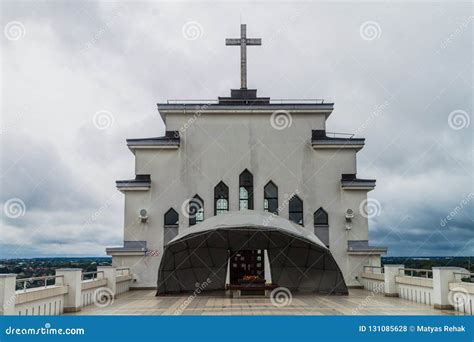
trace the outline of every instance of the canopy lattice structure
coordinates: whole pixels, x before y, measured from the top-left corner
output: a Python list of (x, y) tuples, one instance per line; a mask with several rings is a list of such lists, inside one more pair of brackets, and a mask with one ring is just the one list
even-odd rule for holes
[(269, 213), (261, 213), (249, 210), (229, 213), (212, 217), (197, 225), (190, 227), (170, 241), (165, 247), (158, 273), (157, 295), (174, 292), (193, 291), (206, 281), (205, 290), (225, 289), (229, 250), (267, 250), (269, 260), (272, 283), (293, 290), (333, 294), (349, 294), (342, 274), (329, 249), (311, 232), (288, 220)]

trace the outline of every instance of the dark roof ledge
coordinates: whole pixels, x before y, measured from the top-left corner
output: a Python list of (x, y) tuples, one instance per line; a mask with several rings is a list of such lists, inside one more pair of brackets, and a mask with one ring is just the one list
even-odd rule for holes
[(363, 147), (365, 143), (365, 138), (354, 138), (353, 134), (339, 133), (333, 133), (327, 132), (323, 129), (324, 130), (312, 130), (311, 144), (314, 149), (354, 149), (357, 151)]
[(349, 254), (373, 254), (378, 255), (387, 253), (388, 248), (387, 247), (383, 247), (369, 246), (368, 240), (348, 240), (348, 248), (347, 250)]
[(127, 139), (127, 145), (132, 152), (138, 149), (178, 149), (180, 145), (180, 138), (179, 131), (166, 131), (164, 136), (160, 137), (145, 138), (131, 139)]
[(124, 241), (124, 243), (123, 247), (110, 247), (106, 248), (106, 251), (107, 255), (145, 255), (147, 249), (146, 245), (146, 241)]
[(127, 180), (117, 180), (116, 182), (116, 186), (118, 190), (123, 191), (128, 191), (132, 190), (137, 191), (146, 191), (150, 189), (151, 187), (151, 176), (149, 175), (136, 175), (135, 179)]
[(342, 189), (347, 190), (367, 190), (369, 191), (374, 189), (376, 184), (376, 180), (374, 179), (361, 179), (357, 178), (356, 174), (342, 174), (341, 181), (341, 185)]

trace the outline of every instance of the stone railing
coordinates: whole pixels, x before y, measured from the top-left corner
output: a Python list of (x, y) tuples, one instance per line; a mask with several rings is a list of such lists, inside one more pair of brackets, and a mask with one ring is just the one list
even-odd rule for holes
[(116, 295), (129, 291), (132, 278), (132, 275), (129, 268), (117, 268), (116, 287)]
[[(359, 280), (366, 289), (373, 291), (382, 292), (386, 296), (396, 297), (422, 304), (432, 306), (437, 309), (451, 310), (455, 310), (471, 315), (473, 314), (474, 292), (474, 283), (470, 282), (474, 277), (474, 274), (470, 273), (463, 268), (453, 267), (435, 267), (431, 270), (423, 269), (409, 269), (404, 267), (404, 265), (384, 265), (383, 270), (379, 267), (373, 266), (365, 266)], [(382, 287), (382, 291), (378, 290)]]
[(474, 313), (474, 273), (470, 273), (466, 271), (467, 272), (453, 272), (453, 281), (449, 283), (449, 296), (454, 306), (455, 310), (466, 314), (473, 315)]
[(403, 268), (399, 268), (399, 275), (395, 276), (395, 281), (398, 287), (398, 292), (400, 298), (419, 303), (430, 305), (432, 305), (433, 291), (433, 281), (432, 277), (433, 271), (426, 269), (411, 269), (401, 267)]
[(129, 291), (133, 276), (128, 268), (117, 268), (110, 266), (98, 266), (97, 271), (83, 273), (81, 269), (68, 268), (68, 269), (56, 269), (56, 275), (21, 279), (16, 279), (16, 274), (0, 274), (0, 315), (59, 315), (64, 313), (80, 311), (82, 307), (93, 304), (99, 304), (122, 293)]
[(384, 282), (384, 268), (379, 266), (364, 266), (360, 279), (361, 284), (367, 289), (371, 291), (375, 291), (378, 293), (383, 292)]
[(107, 279), (104, 278), (104, 271), (96, 271), (94, 272), (88, 272), (82, 273), (81, 278), (81, 307), (85, 307), (85, 306), (93, 304), (98, 300), (99, 290), (101, 288), (107, 287)]
[(15, 291), (9, 298), (9, 305), (15, 304), (16, 315), (57, 315), (63, 312), (64, 298), (68, 290), (67, 286), (63, 285), (63, 276), (61, 275), (51, 276), (35, 277), (31, 278), (21, 279), (12, 278), (15, 282)]

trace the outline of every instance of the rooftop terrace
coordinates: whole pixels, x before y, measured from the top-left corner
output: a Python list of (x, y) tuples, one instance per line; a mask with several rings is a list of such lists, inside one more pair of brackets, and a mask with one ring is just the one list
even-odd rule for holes
[(253, 297), (228, 298), (222, 293), (199, 295), (194, 298), (189, 295), (165, 296), (155, 297), (155, 290), (135, 290), (124, 293), (119, 296), (109, 305), (105, 307), (99, 307), (92, 305), (83, 308), (81, 312), (71, 313), (75, 315), (220, 315), (351, 315), (461, 315), (463, 314), (452, 310), (436, 310), (430, 306), (398, 298), (386, 297), (382, 294), (376, 294), (372, 291), (357, 289), (351, 289), (348, 296), (302, 295), (293, 295), (292, 301), (288, 305), (280, 307), (274, 306), (269, 298)]
[(0, 315), (19, 315), (23, 316), (52, 315), (194, 315), (390, 315), (472, 315), (474, 299), (474, 274), (460, 267), (437, 267), (430, 269), (416, 269), (406, 268), (402, 265), (386, 265), (382, 266), (365, 266), (358, 277), (361, 284), (361, 289), (349, 289), (349, 295), (332, 295), (300, 292), (281, 287), (276, 288), (265, 296), (251, 296), (236, 289), (204, 291), (203, 282), (191, 293), (174, 294), (155, 296), (156, 291), (152, 289), (144, 290), (133, 289), (134, 275), (129, 268), (118, 268), (111, 266), (98, 266), (95, 272), (84, 272), (79, 268), (68, 268), (56, 269), (56, 274), (42, 277), (16, 279), (17, 274), (0, 274)]

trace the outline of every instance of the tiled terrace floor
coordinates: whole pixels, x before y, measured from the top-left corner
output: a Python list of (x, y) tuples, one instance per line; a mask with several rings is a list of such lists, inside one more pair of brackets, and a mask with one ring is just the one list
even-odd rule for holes
[(352, 289), (348, 296), (326, 296), (311, 294), (294, 295), (290, 304), (283, 307), (275, 307), (269, 298), (254, 297), (234, 298), (227, 298), (224, 294), (200, 295), (193, 299), (188, 295), (155, 297), (155, 292), (151, 290), (142, 290), (130, 291), (120, 295), (109, 305), (105, 307), (99, 307), (95, 305), (89, 305), (74, 315), (194, 315), (444, 315), (452, 315), (458, 312), (450, 311), (435, 310), (430, 306), (411, 302), (403, 299), (386, 297), (366, 290)]

